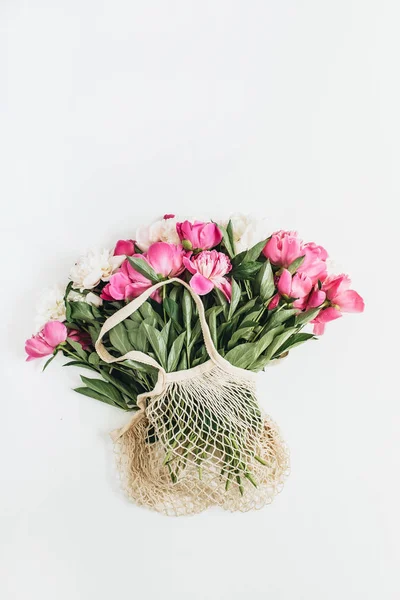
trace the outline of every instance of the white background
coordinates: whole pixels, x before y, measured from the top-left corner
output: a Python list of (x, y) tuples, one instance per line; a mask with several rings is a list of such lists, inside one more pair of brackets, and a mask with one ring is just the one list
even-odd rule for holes
[[(1, 279), (2, 361), (0, 429), (1, 494), (0, 501), (1, 600), (98, 600), (120, 598), (219, 600), (394, 600), (400, 597), (399, 568), (399, 395), (397, 386), (399, 289), (397, 223), (393, 213), (400, 196), (399, 4), (394, 0), (214, 1), (58, 0), (0, 1), (1, 36)], [(126, 414), (71, 392), (78, 383), (79, 372), (61, 368), (61, 359), (42, 375), (40, 364), (24, 363), (23, 343), (32, 332), (35, 300), (41, 287), (66, 279), (70, 265), (89, 246), (134, 236), (135, 227), (167, 212), (214, 215), (239, 211), (267, 216), (272, 228), (297, 228), (306, 239), (323, 243), (339, 266), (353, 276), (354, 287), (365, 297), (367, 312), (332, 323), (323, 339), (295, 351), (285, 363), (261, 376), (260, 389), (264, 407), (280, 425), (292, 452), (292, 473), (282, 494), (260, 513), (230, 514), (215, 510), (190, 518), (167, 518), (130, 504), (118, 490), (109, 431), (127, 420)]]

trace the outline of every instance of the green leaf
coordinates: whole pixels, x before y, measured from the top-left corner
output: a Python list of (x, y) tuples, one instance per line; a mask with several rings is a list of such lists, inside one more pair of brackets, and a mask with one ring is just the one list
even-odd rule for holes
[(163, 302), (163, 306), (167, 314), (180, 329), (181, 328), (180, 317), (180, 309), (178, 304), (172, 298), (168, 297), (166, 297)]
[(275, 311), (270, 317), (268, 321), (268, 327), (271, 328), (282, 323), (286, 321), (292, 316), (298, 313), (298, 309), (283, 309), (283, 308)]
[(45, 370), (48, 366), (54, 359), (56, 355), (57, 354), (53, 354), (46, 362), (43, 367), (42, 372), (46, 371)]
[(247, 251), (245, 259), (245, 263), (246, 262), (256, 261), (259, 257), (267, 242), (269, 238), (268, 237), (267, 239), (260, 241)]
[(160, 282), (161, 278), (143, 258), (137, 257), (127, 257), (129, 262), (135, 270), (148, 279), (154, 283)]
[(247, 250), (245, 250), (234, 256), (231, 261), (232, 265), (235, 267), (239, 266), (246, 258), (247, 254)]
[(279, 354), (281, 354), (311, 339), (317, 339), (313, 334), (309, 333), (296, 333), (291, 336), (279, 349), (277, 353), (273, 356), (275, 357)]
[(161, 329), (164, 325), (164, 321), (155, 309), (154, 309), (149, 301), (145, 301), (139, 310), (144, 320), (152, 320), (150, 321), (146, 321), (153, 324), (153, 327), (157, 323)]
[(110, 330), (109, 335), (110, 342), (115, 349), (116, 349), (123, 355), (133, 349), (129, 340), (128, 333), (123, 323), (120, 323)]
[(233, 257), (236, 254), (233, 229), (232, 221), (230, 220), (229, 219), (226, 230), (233, 253)]
[(267, 260), (262, 266), (258, 273), (256, 277), (255, 286), (263, 302), (267, 301), (274, 295), (275, 291), (274, 275), (269, 260)]
[(305, 257), (305, 255), (301, 256), (296, 259), (289, 265), (287, 270), (293, 275), (298, 269), (304, 261)]
[[(188, 366), (186, 353), (181, 353), (181, 357), (178, 365), (177, 370), (184, 370), (188, 369)], [(195, 366), (195, 363), (193, 362), (192, 366)]]
[(92, 324), (88, 326), (88, 330), (92, 340), (93, 344), (95, 344), (98, 338), (101, 327), (99, 323), (93, 322)]
[[(241, 315), (245, 313), (246, 313), (246, 321), (247, 319), (247, 315), (255, 306), (258, 302), (258, 298), (254, 298), (250, 300), (247, 303), (235, 312), (235, 320)], [(263, 307), (260, 303), (260, 309)]]
[(295, 322), (297, 326), (300, 325), (304, 325), (308, 323), (316, 317), (320, 311), (320, 307), (318, 307), (301, 313), (296, 317), (296, 321)]
[(130, 315), (129, 320), (130, 320), (139, 324), (143, 321), (143, 317), (142, 316), (138, 310), (135, 311), (135, 312)]
[(64, 301), (66, 309), (66, 321), (67, 323), (71, 321), (71, 304), (73, 304), (65, 300)]
[(220, 225), (219, 224), (217, 225), (221, 232), (223, 236), (222, 242), (225, 247), (230, 258), (233, 258), (235, 254), (234, 246), (231, 242), (230, 235), (228, 228), (231, 232), (232, 225), (230, 220), (226, 229)]
[(260, 338), (255, 344), (257, 347), (257, 358), (268, 348), (273, 341), (275, 339), (285, 330), (285, 326), (281, 325), (269, 330), (263, 335)]
[(240, 301), (241, 297), (241, 290), (240, 285), (236, 282), (234, 278), (231, 279), (232, 288), (230, 305), (229, 307), (228, 320), (231, 320), (234, 313)]
[(68, 296), (72, 288), (73, 282), (71, 281), (70, 280), (66, 287), (64, 294), (64, 301), (66, 304)]
[(229, 309), (229, 304), (227, 299), (223, 293), (222, 291), (215, 287), (214, 290), (216, 296), (219, 303), (222, 308), (225, 320), (226, 319), (228, 319)]
[(138, 362), (131, 359), (129, 359), (124, 361), (120, 364), (125, 366), (131, 369), (145, 373), (153, 374), (153, 372), (157, 370), (155, 368), (150, 366), (143, 363)]
[(78, 355), (81, 358), (86, 361), (87, 359), (87, 353), (82, 347), (80, 343), (70, 338), (66, 338), (68, 339), (66, 340)]
[(123, 397), (122, 399), (121, 393), (117, 390), (115, 386), (100, 379), (92, 379), (81, 375), (81, 379), (84, 384), (89, 388), (95, 392), (103, 396), (112, 400), (116, 404), (120, 406), (124, 406)]
[(179, 363), (180, 358), (182, 350), (186, 335), (186, 332), (182, 332), (173, 343), (170, 349), (168, 354), (167, 365), (167, 372), (171, 372), (175, 371)]
[(112, 406), (118, 406), (112, 400), (106, 396), (102, 395), (91, 389), (87, 387), (79, 387), (74, 389), (77, 393), (81, 394), (94, 399), (99, 400), (103, 402)]
[[(137, 394), (137, 390), (130, 387), (126, 385), (116, 377), (112, 376), (104, 367), (101, 371), (102, 377), (116, 388), (122, 393), (123, 397), (128, 397), (130, 402), (136, 399)], [(134, 383), (132, 380), (131, 378), (132, 383)]]
[[(148, 339), (145, 330), (145, 322), (143, 321), (140, 326), (138, 330), (129, 333), (129, 337), (132, 342), (137, 350), (146, 353), (148, 349)], [(134, 333), (134, 339), (132, 338)]]
[(123, 321), (124, 325), (128, 332), (133, 330), (137, 330), (139, 328), (140, 324), (141, 321), (137, 321), (128, 318)]
[(208, 314), (208, 323), (211, 336), (213, 343), (216, 348), (218, 347), (217, 330), (217, 325), (216, 318), (219, 310), (220, 311), (221, 311), (221, 307), (214, 307), (211, 309), (209, 309)]
[(168, 343), (170, 332), (171, 327), (172, 323), (172, 320), (169, 320), (165, 326), (163, 328), (160, 333), (160, 334), (164, 340), (166, 347), (168, 347)]
[(183, 321), (187, 336), (186, 339), (186, 344), (188, 345), (190, 344), (191, 336), (192, 308), (192, 299), (190, 293), (187, 289), (184, 289), (182, 299), (182, 309)]
[(225, 359), (229, 361), (232, 365), (245, 369), (255, 361), (257, 357), (257, 351), (256, 344), (252, 343), (245, 343), (237, 346), (231, 350), (226, 353)]
[(83, 362), (79, 361), (69, 361), (63, 365), (64, 367), (67, 366), (75, 366), (88, 369), (89, 370), (97, 372), (97, 369), (96, 369), (91, 365), (88, 363)]
[(251, 262), (244, 262), (232, 270), (232, 275), (235, 279), (240, 280), (249, 280), (253, 279), (262, 266), (262, 263), (253, 261)]
[(84, 302), (71, 302), (70, 305), (71, 312), (70, 313), (70, 320), (77, 321), (77, 320), (84, 321), (94, 321), (94, 316), (90, 305)]
[(167, 346), (160, 332), (156, 329), (145, 322), (142, 325), (146, 334), (148, 340), (160, 364), (166, 369), (167, 355)]
[(265, 359), (268, 360), (272, 358), (272, 357), (281, 347), (292, 334), (298, 330), (295, 328), (288, 328), (282, 333), (274, 338), (272, 342), (268, 347), (265, 353)]
[(89, 359), (89, 363), (95, 366), (98, 366), (100, 361), (100, 359), (97, 353), (96, 352), (92, 352), (89, 356), (88, 361)]
[(244, 327), (235, 331), (231, 337), (228, 343), (228, 348), (229, 350), (235, 347), (239, 340), (243, 339), (247, 341), (250, 339), (254, 332), (254, 326), (250, 326), (248, 327)]

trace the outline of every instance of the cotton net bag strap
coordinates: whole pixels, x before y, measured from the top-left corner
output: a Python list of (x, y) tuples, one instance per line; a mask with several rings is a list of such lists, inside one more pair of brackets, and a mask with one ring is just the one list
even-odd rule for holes
[[(217, 352), (209, 330), (202, 301), (187, 283), (175, 278), (156, 284), (109, 318), (102, 327), (95, 349), (103, 361), (110, 363), (132, 360), (152, 366), (159, 371), (155, 388), (138, 396), (139, 412), (121, 429), (113, 433), (123, 485), (129, 497), (137, 503), (171, 515), (184, 515), (199, 512), (212, 505), (219, 505), (226, 509), (243, 511), (261, 507), (270, 502), (283, 485), (283, 481), (288, 471), (288, 456), (286, 447), (275, 424), (260, 409), (255, 394), (255, 374), (233, 366)], [(191, 369), (169, 373), (153, 358), (142, 352), (132, 351), (115, 358), (104, 348), (103, 336), (135, 312), (158, 288), (171, 283), (176, 283), (185, 287), (192, 296), (198, 311), (205, 347), (210, 361)]]

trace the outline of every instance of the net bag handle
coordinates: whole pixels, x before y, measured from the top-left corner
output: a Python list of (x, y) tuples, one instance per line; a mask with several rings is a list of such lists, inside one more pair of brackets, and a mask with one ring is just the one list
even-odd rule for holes
[(155, 291), (164, 286), (174, 282), (183, 285), (189, 292), (194, 301), (198, 311), (204, 343), (209, 357), (216, 364), (232, 367), (217, 351), (213, 342), (209, 328), (206, 320), (204, 306), (200, 298), (188, 284), (182, 280), (177, 278), (173, 278), (157, 283), (119, 310), (106, 320), (102, 327), (98, 338), (95, 345), (96, 352), (104, 362), (109, 363), (120, 362), (126, 360), (133, 360), (154, 367), (159, 370), (160, 374), (167, 375), (162, 366), (154, 359), (142, 352), (138, 351), (130, 351), (119, 357), (113, 357), (105, 348), (102, 340), (105, 334), (117, 325), (121, 323), (141, 307), (144, 303)]

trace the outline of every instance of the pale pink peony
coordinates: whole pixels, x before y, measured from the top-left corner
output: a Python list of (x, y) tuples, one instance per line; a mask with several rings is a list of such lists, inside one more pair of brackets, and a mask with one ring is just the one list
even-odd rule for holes
[(294, 261), (302, 256), (306, 257), (296, 271), (299, 273), (303, 273), (311, 279), (312, 283), (316, 283), (318, 279), (322, 280), (326, 277), (327, 271), (326, 262), (328, 255), (325, 249), (312, 242), (305, 244), (298, 236), (297, 232), (281, 230), (273, 234), (267, 243), (263, 251), (264, 256), (273, 264), (287, 269)]
[(25, 350), (28, 355), (27, 362), (37, 358), (41, 358), (53, 354), (54, 350), (62, 343), (65, 342), (68, 336), (68, 331), (65, 325), (58, 321), (49, 321), (40, 332), (26, 341), (25, 346)]
[[(110, 282), (103, 289), (101, 296), (104, 300), (122, 300), (135, 298), (153, 285), (151, 281), (135, 270), (127, 259), (122, 265), (120, 271), (110, 278)], [(137, 254), (133, 256), (144, 259), (153, 269), (157, 274), (163, 277), (174, 277), (180, 274), (184, 270), (183, 261), (184, 252), (182, 247), (163, 242), (156, 242), (150, 246), (149, 250), (143, 255)], [(159, 294), (156, 294), (155, 299), (159, 300)]]
[(210, 250), (219, 244), (222, 239), (222, 234), (219, 228), (213, 223), (207, 223), (196, 221), (192, 223), (187, 220), (176, 225), (177, 232), (183, 246), (187, 250)]
[(190, 285), (195, 292), (200, 295), (204, 295), (208, 293), (215, 287), (221, 290), (229, 301), (231, 297), (231, 283), (224, 277), (231, 270), (232, 266), (228, 257), (223, 253), (214, 250), (210, 251), (203, 251), (197, 255), (193, 255), (191, 258), (185, 257), (183, 259), (184, 264), (187, 269), (193, 276), (190, 281)]
[(123, 255), (128, 256), (132, 256), (135, 252), (135, 245), (134, 240), (119, 240), (116, 245), (114, 251), (114, 256), (119, 256)]
[(355, 291), (350, 289), (351, 281), (347, 275), (342, 274), (337, 276), (333, 275), (327, 277), (323, 283), (319, 295), (319, 300), (323, 297), (329, 304), (325, 309), (324, 307), (312, 322), (314, 325), (314, 334), (319, 335), (324, 333), (326, 323), (341, 317), (343, 312), (347, 312), (354, 313), (363, 312), (364, 308), (364, 302), (360, 295)]

